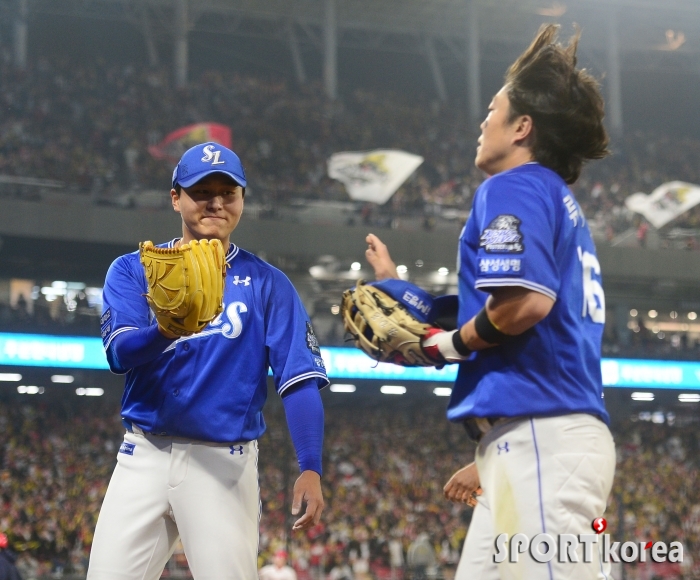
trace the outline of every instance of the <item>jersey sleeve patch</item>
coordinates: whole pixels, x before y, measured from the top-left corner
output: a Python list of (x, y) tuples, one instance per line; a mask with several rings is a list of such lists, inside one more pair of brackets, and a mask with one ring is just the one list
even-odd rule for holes
[(321, 354), (319, 345), (318, 340), (315, 334), (311, 323), (307, 321), (306, 324), (306, 338), (307, 348), (315, 355), (319, 356)]
[(486, 253), (524, 253), (524, 237), (520, 229), (521, 220), (514, 215), (506, 214), (502, 214), (495, 217), (482, 232), (479, 239), (479, 245)]

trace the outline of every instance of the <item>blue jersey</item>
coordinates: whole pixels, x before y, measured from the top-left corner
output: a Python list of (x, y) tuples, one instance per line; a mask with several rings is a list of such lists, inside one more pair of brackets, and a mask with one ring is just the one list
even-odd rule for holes
[[(324, 364), (309, 318), (295, 289), (283, 273), (252, 254), (230, 244), (226, 259), (228, 265), (224, 294), (224, 311), (200, 333), (174, 341), (155, 360), (131, 369), (111, 368), (116, 372), (126, 372), (126, 384), (122, 402), (122, 417), (145, 431), (214, 442), (237, 442), (257, 439), (266, 430), (262, 411), (267, 395), (268, 367), (272, 371), (277, 392), (281, 394), (293, 385), (311, 378), (321, 389), (328, 384)], [(148, 289), (138, 252), (122, 256), (114, 261), (107, 274), (103, 297), (102, 338), (106, 349), (118, 334), (156, 324), (144, 295)], [(175, 240), (160, 247), (173, 247)]]
[(448, 409), (448, 419), (458, 421), (471, 416), (480, 417), (542, 416), (575, 413), (589, 413), (610, 421), (603, 403), (600, 359), (605, 310), (600, 268), (591, 234), (580, 208), (566, 184), (556, 173), (536, 163), (528, 163), (486, 179), (475, 194), (472, 213), (460, 237), (459, 250), (459, 325), (465, 324), (483, 307), (490, 290), (506, 286), (518, 286), (537, 291), (556, 300), (547, 318), (505, 345), (480, 351), (461, 364)]

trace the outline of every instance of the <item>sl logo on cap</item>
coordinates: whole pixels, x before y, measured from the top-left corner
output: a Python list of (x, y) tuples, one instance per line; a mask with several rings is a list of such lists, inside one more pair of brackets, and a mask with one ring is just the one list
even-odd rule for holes
[(226, 162), (219, 159), (221, 152), (220, 150), (214, 150), (214, 145), (208, 145), (203, 148), (204, 156), (201, 160), (203, 162), (212, 162), (212, 165), (223, 164)]

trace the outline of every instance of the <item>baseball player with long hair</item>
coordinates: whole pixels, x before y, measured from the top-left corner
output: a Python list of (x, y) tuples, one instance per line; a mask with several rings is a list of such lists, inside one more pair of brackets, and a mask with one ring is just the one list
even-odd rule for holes
[[(182, 216), (182, 236), (155, 247), (146, 241), (137, 252), (118, 257), (111, 266), (105, 279), (102, 335), (111, 371), (126, 374), (121, 414), (126, 432), (99, 516), (91, 552), (88, 576), (90, 580), (158, 580), (179, 536), (195, 579), (246, 580), (257, 578), (258, 523), (260, 513), (257, 440), (266, 429), (262, 411), (267, 395), (268, 368), (281, 397), (302, 475), (295, 482), (292, 513), (299, 516), (293, 529), (306, 529), (318, 522), (324, 505), (320, 481), (324, 415), (319, 390), (328, 384), (316, 337), (298, 294), (283, 273), (229, 240), (242, 215), (247, 179), (236, 153), (213, 142), (192, 147), (182, 157), (173, 174), (171, 195), (173, 208)], [(170, 311), (159, 304), (176, 302), (188, 310)], [(213, 305), (212, 315), (201, 318), (205, 304)], [(212, 297), (218, 287), (224, 295)]]
[[(604, 405), (600, 363), (605, 304), (595, 247), (583, 213), (567, 185), (576, 182), (585, 161), (606, 156), (608, 140), (603, 124), (604, 107), (597, 83), (589, 74), (576, 68), (577, 35), (567, 47), (556, 42), (557, 26), (547, 24), (507, 72), (504, 85), (493, 98), (481, 129), (475, 164), (490, 176), (476, 191), (471, 215), (459, 240), (459, 301), (458, 328), (454, 331), (431, 330), (422, 341), (423, 350), (437, 364), (460, 363), (447, 414), (450, 420), (464, 423), (470, 436), (477, 441), (476, 462), (456, 472), (444, 488), (448, 500), (477, 503), (456, 576), (458, 580), (501, 580), (610, 579), (596, 546), (588, 563), (578, 547), (578, 563), (562, 562), (559, 557), (541, 564), (523, 552), (516, 562), (495, 563), (496, 537), (524, 533), (530, 540), (539, 534), (592, 534), (592, 521), (603, 514), (613, 481), (616, 454)], [(399, 277), (386, 247), (376, 236), (369, 234), (367, 256), (378, 279)]]

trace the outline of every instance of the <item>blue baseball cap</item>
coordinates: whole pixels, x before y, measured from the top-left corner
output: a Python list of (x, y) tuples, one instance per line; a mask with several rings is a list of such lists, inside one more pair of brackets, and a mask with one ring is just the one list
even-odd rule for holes
[(191, 186), (210, 174), (220, 173), (228, 176), (244, 189), (247, 183), (244, 170), (239, 157), (231, 150), (219, 144), (213, 142), (209, 142), (194, 146), (185, 152), (173, 172), (172, 187), (179, 185), (186, 188)]

